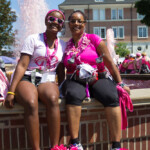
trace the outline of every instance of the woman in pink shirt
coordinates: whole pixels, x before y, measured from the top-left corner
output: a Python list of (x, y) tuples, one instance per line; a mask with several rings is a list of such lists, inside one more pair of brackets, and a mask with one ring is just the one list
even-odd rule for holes
[(143, 52), (142, 55), (142, 60), (141, 73), (150, 73), (150, 60), (148, 56), (147, 56), (145, 52)]
[(136, 73), (140, 73), (141, 71), (142, 62), (141, 53), (137, 53), (136, 55), (136, 59), (134, 61), (134, 67), (136, 71)]
[(136, 72), (134, 66), (135, 55), (133, 54), (131, 54), (130, 53), (129, 58), (127, 62), (126, 72), (127, 74), (131, 74)]
[[(67, 47), (65, 53), (64, 60), (64, 64), (67, 70), (67, 79), (64, 83), (62, 87), (63, 94), (65, 95), (66, 103), (67, 114), (69, 126), (69, 130), (71, 135), (71, 147), (75, 147), (79, 150), (84, 150), (78, 138), (79, 128), (81, 113), (81, 104), (84, 99), (89, 96), (89, 93), (87, 91), (87, 83), (88, 85), (91, 96), (95, 98), (103, 104), (107, 118), (108, 124), (110, 131), (112, 143), (112, 150), (116, 149), (116, 148), (120, 149), (121, 125), (121, 114), (119, 104), (118, 91), (117, 93), (116, 84), (121, 86), (129, 92), (129, 88), (123, 85), (120, 75), (116, 66), (113, 61), (105, 44), (103, 40), (98, 36), (94, 34), (88, 34), (84, 32), (86, 24), (86, 17), (84, 13), (80, 11), (74, 11), (68, 18), (69, 22), (69, 26), (72, 36), (72, 37), (67, 43)], [(89, 69), (93, 68), (93, 73), (96, 78), (96, 82), (91, 82), (85, 78), (86, 82), (80, 80), (81, 76), (85, 73), (83, 70), (87, 68), (84, 68), (82, 71), (78, 69), (79, 65), (80, 67), (83, 65), (89, 67)], [(115, 81), (114, 83), (109, 77), (106, 77), (106, 66), (113, 77)]]

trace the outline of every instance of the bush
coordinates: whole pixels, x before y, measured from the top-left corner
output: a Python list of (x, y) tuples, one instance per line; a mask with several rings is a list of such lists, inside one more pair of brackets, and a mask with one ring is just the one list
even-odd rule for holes
[(120, 56), (121, 57), (125, 57), (125, 56), (130, 54), (130, 50), (127, 48), (127, 44), (125, 43), (120, 43), (122, 42), (118, 43), (117, 43), (115, 47), (116, 54)]

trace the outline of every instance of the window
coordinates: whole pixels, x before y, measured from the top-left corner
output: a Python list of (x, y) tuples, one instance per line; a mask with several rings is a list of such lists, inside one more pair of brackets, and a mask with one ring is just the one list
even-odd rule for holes
[(124, 27), (123, 26), (120, 26), (116, 27), (112, 27), (112, 28), (114, 32), (114, 38), (117, 39), (123, 39), (124, 37)]
[(93, 20), (99, 20), (98, 9), (94, 9), (93, 12)]
[(114, 32), (114, 37), (116, 40), (117, 36), (117, 27), (114, 27), (112, 28)]
[(118, 38), (124, 38), (124, 27), (118, 27)]
[(106, 27), (94, 27), (94, 34), (95, 34), (99, 36), (103, 39), (106, 39)]
[(100, 9), (100, 20), (105, 20), (105, 9)]
[(93, 9), (93, 20), (105, 20), (105, 9), (99, 9), (101, 10), (97, 9)]
[(112, 9), (111, 18), (114, 20), (118, 19), (117, 18), (117, 10), (116, 9)]
[(99, 33), (99, 27), (94, 27), (94, 34), (99, 35), (97, 36), (101, 35)]
[(146, 15), (142, 15), (138, 13), (137, 14), (137, 19), (138, 19), (142, 20), (145, 16)]
[(118, 19), (123, 19), (123, 9), (118, 9)]
[(112, 20), (123, 19), (123, 9), (112, 9), (111, 12), (111, 18)]
[(138, 26), (138, 38), (147, 38), (148, 36), (148, 28), (145, 26)]
[(100, 27), (100, 36), (102, 39), (106, 39), (106, 27)]

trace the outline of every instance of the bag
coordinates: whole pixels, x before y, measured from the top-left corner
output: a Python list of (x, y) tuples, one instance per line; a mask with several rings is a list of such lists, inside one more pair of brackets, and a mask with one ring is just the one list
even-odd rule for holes
[(74, 80), (79, 82), (85, 84), (88, 82), (89, 85), (90, 83), (90, 85), (95, 83), (98, 79), (98, 76), (97, 69), (93, 68), (91, 65), (87, 64), (80, 64), (82, 65), (78, 65), (77, 68), (77, 69), (74, 73), (72, 77)]
[(0, 101), (3, 101), (6, 97), (8, 91), (9, 83), (8, 79), (7, 78), (1, 69), (0, 70)]

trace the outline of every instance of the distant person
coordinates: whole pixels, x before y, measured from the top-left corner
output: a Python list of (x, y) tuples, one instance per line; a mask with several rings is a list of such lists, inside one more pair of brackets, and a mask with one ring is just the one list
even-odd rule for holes
[(141, 74), (150, 73), (150, 60), (146, 53), (144, 51), (142, 54), (142, 60), (141, 73), (140, 71)]
[(127, 62), (129, 58), (129, 55), (126, 55), (124, 61), (119, 65), (119, 69), (120, 73), (124, 73), (122, 74), (126, 73), (127, 66), (128, 66)]
[[(58, 38), (57, 39), (57, 34), (62, 28), (64, 23), (65, 17), (63, 13), (59, 10), (53, 9), (55, 10), (50, 10), (47, 14), (45, 18), (46, 31), (43, 33), (31, 35), (26, 39), (21, 52), (21, 56), (15, 70), (11, 85), (7, 94), (5, 101), (5, 106), (8, 108), (13, 108), (14, 101), (16, 101), (23, 106), (24, 110), (24, 117), (25, 125), (30, 143), (33, 150), (40, 150), (40, 136), (39, 127), (38, 104), (38, 100), (45, 104), (46, 110), (46, 115), (48, 127), (48, 133), (50, 137), (51, 146), (51, 150), (55, 150), (56, 149), (61, 150), (60, 146), (58, 146), (59, 142), (60, 130), (60, 112), (58, 100), (59, 98), (59, 91), (58, 86), (55, 81), (56, 74), (56, 70), (58, 65), (62, 60), (66, 45), (65, 42)], [(61, 75), (57, 77), (60, 80)]]
[(142, 62), (141, 53), (136, 53), (136, 57), (134, 61), (134, 68), (136, 73), (140, 74), (142, 65)]
[(126, 73), (129, 74), (135, 73), (134, 63), (135, 57), (135, 53), (134, 55), (133, 53), (129, 55), (129, 59), (127, 61)]

